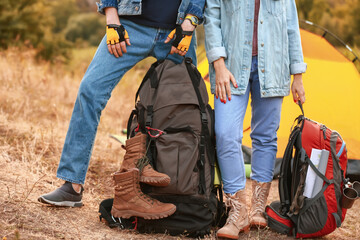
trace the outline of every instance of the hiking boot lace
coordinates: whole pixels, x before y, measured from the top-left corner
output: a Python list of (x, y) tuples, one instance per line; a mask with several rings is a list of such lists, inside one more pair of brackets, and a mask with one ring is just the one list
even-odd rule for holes
[[(235, 200), (229, 197), (228, 199), (227, 197), (225, 204), (227, 208), (229, 207), (231, 208), (229, 214), (229, 216), (226, 222), (226, 224), (232, 224), (236, 225), (240, 216), (240, 212), (242, 205), (238, 200)], [(242, 217), (245, 218), (245, 217), (246, 216)]]
[(257, 213), (261, 213), (260, 214), (264, 211), (263, 206), (265, 206), (266, 202), (265, 201), (266, 197), (265, 196), (265, 192), (259, 185), (255, 187), (255, 191), (253, 193), (253, 199), (255, 199), (255, 205), (251, 214), (254, 215)]
[[(138, 185), (137, 183), (136, 188), (139, 194), (143, 197), (145, 201), (147, 201), (153, 205), (154, 205), (154, 201), (155, 202), (153, 198), (152, 198), (146, 194), (143, 193), (141, 189), (139, 183)], [(136, 178), (136, 182), (138, 183), (139, 182), (138, 175)]]
[(142, 158), (138, 159), (138, 161), (136, 165), (136, 166), (139, 170), (141, 173), (143, 169), (146, 165), (150, 164), (149, 163), (149, 159), (145, 154)]
[(147, 147), (146, 152), (145, 151), (144, 156), (139, 159), (138, 160), (136, 164), (137, 169), (138, 168), (140, 173), (142, 172), (143, 168), (149, 164), (150, 164), (150, 161), (148, 157), (147, 158), (147, 153), (149, 149), (151, 142), (151, 140), (150, 140)]

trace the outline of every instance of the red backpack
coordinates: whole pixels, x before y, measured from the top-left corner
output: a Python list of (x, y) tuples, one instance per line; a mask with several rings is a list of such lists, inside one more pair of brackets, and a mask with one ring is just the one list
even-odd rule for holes
[[(275, 231), (293, 236), (297, 238), (310, 238), (324, 236), (334, 231), (345, 219), (346, 209), (341, 207), (340, 202), (344, 185), (347, 180), (345, 180), (345, 175), (347, 164), (347, 152), (345, 144), (339, 133), (328, 128), (324, 125), (316, 122), (305, 117), (303, 109), (299, 102), (302, 113), (303, 114), (296, 118), (297, 123), (290, 134), (289, 141), (282, 160), (280, 172), (279, 189), (280, 201), (276, 201), (265, 207), (265, 212), (268, 222), (268, 226)], [(321, 152), (319, 156), (320, 160), (318, 169), (312, 161), (316, 151)], [(306, 187), (310, 187), (313, 183), (315, 191), (316, 185), (318, 190), (311, 195), (305, 193)], [(307, 171), (313, 171), (313, 177), (315, 179), (310, 181), (310, 175)]]

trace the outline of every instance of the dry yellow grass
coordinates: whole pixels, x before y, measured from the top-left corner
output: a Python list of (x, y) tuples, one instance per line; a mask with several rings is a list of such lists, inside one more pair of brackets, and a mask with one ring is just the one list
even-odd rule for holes
[[(46, 62), (37, 63), (33, 60), (34, 52), (30, 50), (25, 52), (15, 49), (11, 49), (0, 53), (0, 193), (0, 238), (15, 239), (182, 239), (183, 237), (171, 237), (165, 234), (149, 234), (145, 235), (126, 230), (110, 229), (99, 221), (97, 212), (99, 203), (103, 200), (112, 196), (112, 188), (110, 182), (110, 174), (118, 169), (121, 160), (124, 153), (119, 144), (108, 137), (109, 133), (118, 133), (126, 126), (126, 122), (134, 102), (134, 94), (142, 77), (153, 60), (146, 60), (130, 71), (116, 88), (102, 116), (85, 185), (84, 208), (59, 208), (49, 207), (37, 202), (38, 195), (51, 191), (63, 183), (55, 177), (58, 162), (80, 81), (90, 59), (81, 63), (73, 72), (69, 71), (67, 66), (61, 64), (51, 65)], [(356, 213), (360, 208), (359, 200), (349, 212), (343, 225), (325, 239), (354, 239), (359, 238), (360, 216)], [(252, 231), (247, 235), (240, 235), (244, 239), (287, 239), (287, 237), (268, 230)], [(277, 182), (274, 181), (269, 201), (278, 199), (277, 188)], [(248, 196), (250, 196), (250, 186), (247, 182), (248, 188)], [(215, 239), (213, 234), (206, 239)]]

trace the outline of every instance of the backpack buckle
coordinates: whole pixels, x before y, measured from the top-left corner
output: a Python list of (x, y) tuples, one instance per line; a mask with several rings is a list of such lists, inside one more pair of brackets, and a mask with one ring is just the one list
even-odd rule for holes
[(208, 122), (207, 116), (206, 112), (201, 112), (201, 119), (203, 123), (207, 124)]

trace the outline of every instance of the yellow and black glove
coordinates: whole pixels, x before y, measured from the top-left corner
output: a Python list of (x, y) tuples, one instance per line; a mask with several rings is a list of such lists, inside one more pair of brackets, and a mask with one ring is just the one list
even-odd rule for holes
[(124, 41), (129, 38), (128, 34), (123, 25), (111, 24), (110, 24), (106, 26), (107, 44), (115, 44)]
[(171, 39), (175, 38), (173, 39), (172, 45), (181, 51), (188, 51), (191, 42), (193, 31), (183, 31), (183, 30), (179, 24), (168, 36)]

